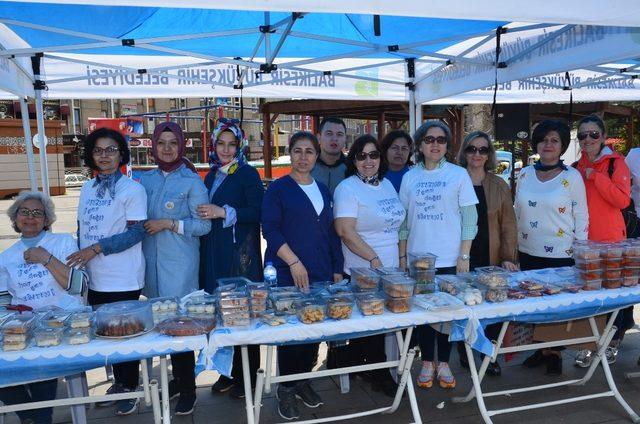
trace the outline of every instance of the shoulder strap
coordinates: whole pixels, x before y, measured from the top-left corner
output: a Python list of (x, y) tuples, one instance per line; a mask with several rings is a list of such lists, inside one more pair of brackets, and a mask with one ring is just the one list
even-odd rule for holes
[(613, 157), (609, 158), (608, 171), (609, 178), (612, 178), (615, 168), (615, 159), (616, 158)]

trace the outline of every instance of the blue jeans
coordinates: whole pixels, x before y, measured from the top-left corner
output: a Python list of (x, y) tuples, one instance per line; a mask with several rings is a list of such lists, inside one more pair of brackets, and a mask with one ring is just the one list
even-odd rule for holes
[[(47, 401), (55, 399), (56, 395), (58, 379), (53, 379), (45, 381), (2, 388), (0, 388), (0, 400), (6, 405), (14, 405), (23, 403)], [(28, 419), (32, 420), (38, 424), (52, 424), (52, 418), (53, 408), (48, 408), (36, 409), (16, 412), (21, 421)]]

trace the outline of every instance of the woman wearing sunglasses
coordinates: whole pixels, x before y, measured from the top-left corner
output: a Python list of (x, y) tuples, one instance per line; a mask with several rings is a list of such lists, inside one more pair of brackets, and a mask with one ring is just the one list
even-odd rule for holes
[[(487, 133), (480, 131), (475, 131), (465, 137), (458, 155), (458, 164), (466, 168), (472, 181), (474, 190), (479, 201), (476, 207), (478, 218), (478, 232), (472, 243), (470, 253), (470, 269), (492, 265), (501, 266), (511, 271), (517, 271), (517, 231), (514, 211), (510, 189), (505, 181), (491, 172), (496, 168), (496, 156), (495, 149)], [(488, 337), (492, 340), (496, 340), (501, 324), (489, 325), (485, 330)], [(501, 375), (501, 369), (498, 361), (490, 363), (487, 373), (491, 375)], [(467, 356), (459, 342), (458, 349), (462, 366), (468, 368)]]
[[(631, 182), (630, 171), (623, 156), (612, 150), (605, 144), (606, 134), (604, 122), (597, 115), (591, 115), (584, 118), (579, 122), (577, 136), (581, 151), (581, 157), (574, 165), (583, 177), (586, 191), (589, 214), (589, 240), (603, 242), (617, 242), (627, 238), (625, 221), (621, 210), (629, 206), (631, 191)], [(621, 311), (615, 324), (618, 329), (606, 351), (606, 357), (610, 364), (616, 362), (617, 349), (625, 331), (634, 325), (633, 316), (633, 306)], [(575, 364), (580, 367), (589, 367), (593, 358), (592, 351), (582, 350), (576, 355)]]
[[(447, 161), (447, 153), (452, 141), (451, 129), (445, 124), (436, 120), (423, 123), (414, 134), (416, 159), (417, 165), (405, 174), (401, 186), (399, 196), (407, 212), (406, 225), (400, 232), (400, 252), (401, 266), (406, 268), (406, 252), (416, 254), (428, 252), (437, 255), (436, 270), (437, 274), (454, 274), (468, 271), (470, 264), (470, 253), (471, 245), (477, 231), (477, 214), (475, 206), (478, 202), (470, 177), (465, 169)], [(448, 364), (451, 351), (451, 344), (448, 340), (448, 335), (438, 332), (428, 325), (418, 327), (418, 337), (423, 364), (417, 383), (419, 387), (428, 388), (432, 386), (436, 374), (441, 388), (455, 388), (456, 382)], [(434, 366), (434, 351), (437, 339), (438, 365)]]
[[(335, 228), (342, 241), (342, 250), (344, 258), (344, 273), (349, 275), (352, 268), (399, 267), (398, 231), (405, 217), (405, 211), (391, 182), (383, 177), (387, 168), (387, 164), (378, 147), (376, 139), (370, 135), (364, 135), (357, 138), (351, 148), (346, 160), (346, 178), (337, 187), (334, 194), (334, 206)], [(384, 350), (384, 334), (351, 340), (349, 345), (337, 348), (336, 357), (341, 361), (340, 366), (350, 366), (365, 363), (386, 362)], [(394, 396), (397, 387), (386, 368), (369, 373), (372, 389), (376, 391), (382, 391), (389, 396)]]

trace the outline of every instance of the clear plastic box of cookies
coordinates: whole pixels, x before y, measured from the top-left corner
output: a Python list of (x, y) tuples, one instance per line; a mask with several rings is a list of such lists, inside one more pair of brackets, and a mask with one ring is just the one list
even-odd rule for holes
[(410, 312), (412, 308), (412, 297), (393, 297), (385, 294), (385, 306), (387, 310), (393, 313), (403, 313)]
[(384, 313), (384, 297), (381, 293), (377, 292), (368, 292), (366, 293), (362, 293), (356, 294), (356, 299), (358, 307), (361, 313), (366, 316), (373, 315), (380, 315)]
[(296, 301), (296, 313), (301, 323), (310, 324), (321, 322), (326, 319), (326, 310), (327, 306), (324, 300), (320, 297), (307, 297)]
[(104, 337), (112, 337), (116, 338), (136, 336), (154, 329), (154, 323), (152, 309), (150, 303), (145, 301), (121, 301), (100, 306), (96, 311), (96, 335)]
[(505, 269), (501, 267), (493, 266), (484, 267), (476, 268), (476, 273), (478, 281), (486, 286), (491, 287), (504, 287), (508, 286), (509, 282), (509, 272)]
[(274, 310), (277, 315), (294, 315), (296, 312), (296, 302), (304, 298), (304, 295), (296, 289), (296, 291), (292, 290), (272, 291), (270, 295), (270, 301), (272, 306)]
[(378, 289), (381, 277), (380, 274), (369, 268), (350, 268), (351, 276), (351, 281), (359, 287), (363, 289), (376, 290)]
[(409, 267), (410, 270), (418, 270), (422, 271), (427, 270), (431, 270), (435, 269), (435, 267), (437, 256), (433, 254), (429, 253), (408, 253)]
[(391, 275), (386, 277), (383, 277), (382, 281), (383, 289), (386, 295), (390, 297), (397, 298), (403, 298), (410, 297), (413, 295), (416, 283), (415, 279), (402, 275)]
[(336, 320), (347, 319), (351, 317), (354, 308), (355, 298), (353, 294), (344, 293), (340, 294), (331, 295), (325, 298), (327, 306), (327, 313), (328, 317)]
[(187, 315), (191, 316), (194, 315), (214, 315), (216, 311), (216, 297), (212, 295), (203, 295), (189, 298), (184, 305), (184, 309)]

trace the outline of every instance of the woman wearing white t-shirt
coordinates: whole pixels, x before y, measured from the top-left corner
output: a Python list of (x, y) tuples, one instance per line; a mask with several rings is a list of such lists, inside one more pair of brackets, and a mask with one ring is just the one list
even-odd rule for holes
[[(402, 181), (399, 196), (407, 212), (406, 229), (401, 229), (400, 236), (401, 267), (406, 268), (406, 252), (417, 254), (428, 252), (437, 255), (436, 266), (436, 274), (452, 274), (469, 271), (469, 265), (471, 244), (477, 232), (477, 213), (475, 205), (478, 201), (469, 175), (465, 169), (446, 161), (452, 138), (451, 131), (447, 125), (439, 121), (433, 120), (426, 122), (419, 127), (414, 135), (416, 161), (417, 165), (406, 173)], [(435, 373), (442, 388), (455, 388), (456, 382), (448, 364), (452, 344), (448, 340), (448, 335), (437, 332), (429, 325), (418, 326), (418, 337), (423, 364), (417, 383), (419, 387), (428, 388), (432, 386)], [(434, 367), (434, 350), (437, 340), (438, 366)]]
[[(518, 230), (519, 259), (522, 270), (569, 266), (574, 264), (572, 257), (574, 240), (587, 240), (589, 216), (584, 182), (579, 171), (569, 166), (564, 165), (560, 157), (567, 150), (570, 140), (570, 129), (566, 123), (556, 120), (546, 120), (539, 123), (533, 131), (531, 141), (534, 152), (538, 153), (540, 158), (535, 164), (522, 169), (517, 179), (515, 206)], [(547, 374), (561, 374), (562, 368), (560, 349), (537, 351), (524, 361), (523, 365), (530, 367), (546, 364)]]
[[(85, 183), (81, 190), (78, 208), (78, 238), (80, 250), (68, 257), (68, 266), (86, 266), (90, 280), (88, 303), (92, 306), (127, 300), (138, 300), (144, 283), (145, 262), (142, 252), (142, 243), (145, 233), (143, 224), (147, 217), (147, 196), (143, 186), (122, 175), (119, 168), (129, 162), (130, 154), (126, 140), (118, 131), (100, 127), (85, 139), (85, 163), (97, 173), (96, 177)], [(138, 361), (133, 361), (113, 365), (115, 384), (108, 390), (108, 394), (134, 391), (138, 384)], [(127, 415), (135, 412), (139, 399), (117, 400), (116, 411), (117, 415)], [(98, 406), (112, 404), (108, 402)]]
[[(77, 250), (77, 244), (71, 235), (50, 233), (51, 226), (56, 219), (54, 205), (50, 198), (41, 192), (22, 191), (7, 212), (15, 231), (22, 235), (19, 240), (0, 254), (0, 290), (6, 289), (12, 296), (12, 304), (25, 305), (35, 309), (49, 306), (60, 307), (66, 309), (81, 306), (80, 297), (71, 295), (68, 290), (75, 272), (63, 262), (67, 256)], [(11, 405), (30, 402), (40, 402), (53, 400), (56, 396), (57, 378), (23, 385), (0, 388), (0, 401), (6, 405)], [(47, 424), (52, 422), (52, 407), (16, 412), (22, 422), (29, 422)]]
[[(391, 182), (383, 177), (386, 171), (387, 165), (378, 148), (376, 139), (370, 135), (363, 135), (355, 140), (346, 159), (346, 178), (337, 187), (334, 193), (334, 214), (336, 231), (342, 240), (342, 250), (344, 258), (344, 274), (350, 274), (352, 268), (399, 267), (398, 231), (405, 217), (405, 211)], [(385, 362), (384, 345), (384, 334), (369, 337), (354, 339), (348, 345), (334, 349), (343, 367), (363, 363)], [(397, 386), (386, 369), (369, 373), (372, 389), (376, 391), (382, 391), (389, 396), (395, 396)]]

